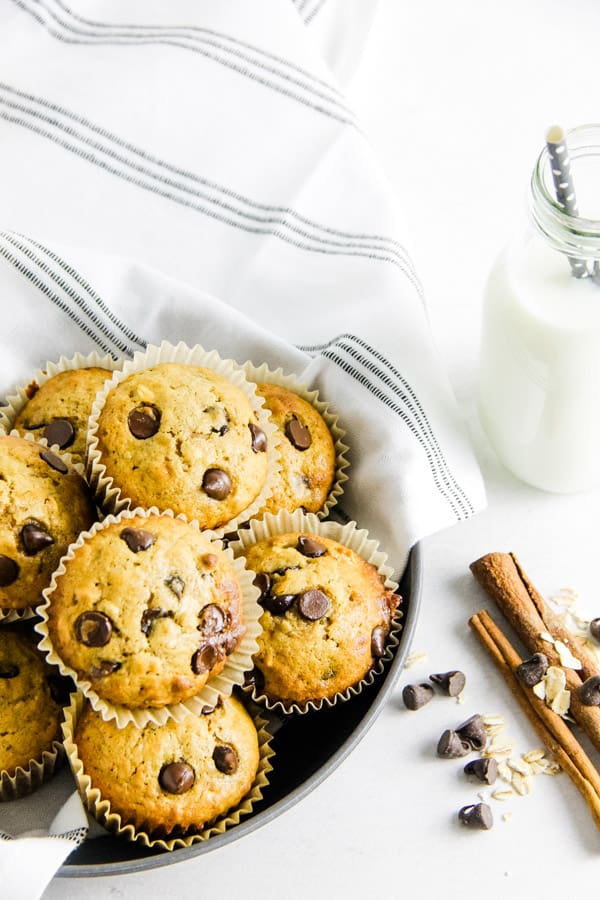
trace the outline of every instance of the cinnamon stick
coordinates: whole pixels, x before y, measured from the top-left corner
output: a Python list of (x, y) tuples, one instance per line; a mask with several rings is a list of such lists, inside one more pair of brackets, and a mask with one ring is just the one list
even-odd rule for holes
[(515, 554), (510, 552), (510, 556), (535, 609), (546, 626), (546, 630), (554, 636), (568, 645), (573, 655), (581, 661), (582, 665), (580, 672), (582, 681), (600, 672), (598, 661), (578, 635), (572, 633), (549, 607), (542, 596), (528, 578)]
[[(593, 674), (600, 674), (597, 664), (592, 667), (592, 657), (557, 620), (527, 577), (514, 554), (490, 553), (471, 564), (471, 570), (481, 585), (496, 603), (524, 644), (531, 653), (544, 653), (552, 666), (561, 667), (565, 674), (567, 688), (571, 693), (570, 712), (586, 733), (596, 748), (600, 751), (600, 707), (586, 706), (579, 701), (579, 689), (583, 680)], [(581, 671), (561, 666), (561, 660), (553, 645), (541, 637), (544, 632), (567, 644), (572, 653), (582, 664)]]
[(600, 829), (600, 775), (583, 749), (561, 717), (555, 713), (527, 687), (523, 686), (514, 672), (522, 660), (507, 638), (486, 611), (482, 610), (468, 621), (475, 633), (494, 661), (519, 704), (541, 740), (573, 782), (584, 798), (592, 814), (596, 826)]

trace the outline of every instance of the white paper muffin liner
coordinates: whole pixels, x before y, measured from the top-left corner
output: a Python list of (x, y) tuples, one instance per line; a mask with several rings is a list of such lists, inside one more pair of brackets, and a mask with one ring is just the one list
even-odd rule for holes
[[(7, 625), (14, 622), (27, 620), (36, 617), (36, 606), (23, 607), (18, 609), (12, 608), (0, 608), (0, 626)], [(85, 479), (84, 465), (79, 462), (75, 462), (68, 451), (60, 450), (55, 446), (51, 452), (60, 457), (68, 466), (76, 471), (78, 475)], [(48, 443), (45, 438), (36, 438), (30, 433), (21, 433), (14, 429), (7, 432), (2, 431), (2, 427), (0, 424), (0, 434), (7, 436), (20, 438), (49, 449)]]
[(231, 532), (258, 512), (271, 494), (277, 470), (278, 451), (275, 426), (270, 422), (270, 413), (264, 406), (264, 400), (256, 394), (255, 385), (248, 381), (242, 368), (232, 360), (222, 358), (216, 350), (208, 351), (199, 345), (189, 346), (182, 342), (175, 345), (165, 341), (158, 345), (149, 345), (146, 350), (136, 352), (132, 360), (126, 360), (121, 370), (115, 372), (111, 380), (95, 398), (88, 426), (87, 473), (88, 480), (96, 494), (97, 500), (107, 512), (118, 513), (132, 504), (107, 472), (98, 445), (98, 419), (108, 393), (119, 383), (132, 374), (165, 363), (175, 363), (211, 369), (241, 389), (248, 399), (260, 426), (267, 436), (268, 448), (267, 452), (268, 466), (266, 481), (253, 503), (224, 525), (210, 530), (218, 537)]
[(349, 449), (344, 440), (347, 434), (340, 426), (337, 415), (333, 413), (328, 402), (320, 400), (318, 390), (310, 390), (293, 375), (286, 375), (281, 367), (275, 370), (270, 369), (266, 363), (256, 367), (252, 362), (248, 361), (243, 364), (243, 368), (248, 380), (254, 383), (268, 383), (277, 385), (293, 392), (310, 404), (323, 418), (333, 438), (335, 451), (335, 472), (333, 481), (324, 506), (315, 513), (320, 518), (326, 518), (334, 506), (339, 502), (344, 490), (343, 485), (348, 479), (347, 471), (349, 464), (347, 454)]
[(102, 522), (98, 522), (87, 532), (82, 532), (77, 541), (70, 545), (53, 576), (51, 584), (43, 593), (44, 601), (36, 610), (41, 619), (34, 628), (42, 637), (38, 648), (46, 653), (48, 662), (57, 666), (63, 675), (70, 676), (91, 705), (105, 720), (115, 719), (120, 729), (131, 722), (140, 728), (149, 722), (159, 725), (164, 724), (170, 717), (179, 720), (190, 714), (200, 715), (204, 706), (215, 706), (220, 697), (230, 697), (234, 686), (243, 684), (245, 672), (252, 666), (252, 657), (258, 648), (257, 638), (261, 630), (259, 621), (262, 611), (258, 603), (259, 591), (253, 584), (254, 574), (246, 568), (244, 559), (235, 559), (231, 550), (224, 548), (213, 532), (203, 531), (205, 535), (215, 542), (216, 546), (226, 554), (233, 565), (242, 590), (243, 621), (245, 626), (245, 634), (233, 653), (227, 657), (223, 670), (210, 678), (198, 694), (182, 702), (165, 706), (136, 709), (111, 704), (98, 695), (89, 681), (84, 680), (60, 658), (53, 646), (48, 630), (48, 610), (51, 604), (58, 577), (65, 573), (67, 565), (81, 546), (97, 532), (108, 525), (135, 517), (165, 516), (180, 519), (200, 531), (198, 523), (187, 519), (183, 514), (176, 515), (170, 510), (159, 511), (155, 506), (146, 511), (140, 508), (122, 511), (119, 515), (108, 515)]
[[(253, 519), (246, 530), (240, 530), (238, 540), (230, 542), (230, 548), (236, 556), (243, 556), (247, 548), (274, 535), (299, 532), (319, 535), (336, 541), (352, 550), (363, 559), (372, 564), (383, 578), (385, 589), (397, 592), (398, 582), (393, 579), (394, 570), (387, 563), (388, 556), (379, 548), (378, 542), (370, 538), (366, 529), (359, 529), (356, 523), (352, 521), (345, 524), (321, 520), (315, 515), (298, 510), (292, 513), (282, 511), (276, 515), (267, 513), (260, 519)], [(258, 693), (256, 687), (246, 688), (253, 700), (271, 711), (303, 714), (347, 701), (361, 693), (366, 686), (371, 685), (377, 676), (381, 675), (398, 645), (403, 613), (399, 605), (391, 620), (383, 654), (360, 681), (331, 697), (307, 701), (304, 705), (297, 702), (288, 704), (268, 698), (264, 693)]]
[[(20, 385), (16, 387), (14, 393), (6, 397), (6, 406), (0, 408), (0, 430), (6, 433), (10, 432), (18, 415), (29, 401), (28, 388), (35, 383), (39, 388), (54, 376), (64, 371), (95, 367), (103, 368), (113, 372), (122, 366), (123, 359), (116, 359), (109, 355), (100, 355), (96, 351), (84, 356), (80, 352), (69, 358), (63, 355), (56, 361), (48, 361), (42, 369), (36, 369), (27, 385)], [(107, 379), (111, 378), (112, 374), (107, 374)]]
[(78, 718), (83, 707), (84, 697), (79, 693), (71, 695), (71, 703), (64, 711), (63, 731), (65, 751), (85, 807), (98, 822), (114, 834), (126, 840), (138, 842), (145, 846), (169, 851), (191, 846), (228, 830), (238, 824), (242, 818), (250, 814), (255, 803), (262, 799), (262, 791), (268, 784), (268, 775), (271, 770), (274, 751), (270, 745), (271, 736), (267, 728), (267, 722), (258, 711), (250, 713), (257, 729), (260, 755), (258, 769), (251, 789), (238, 806), (224, 815), (213, 824), (197, 833), (183, 837), (165, 838), (155, 838), (131, 824), (124, 824), (119, 813), (112, 813), (110, 801), (103, 798), (100, 791), (92, 786), (91, 778), (86, 774), (73, 737)]
[(39, 788), (42, 784), (51, 778), (63, 757), (63, 744), (58, 741), (53, 741), (50, 749), (42, 752), (41, 760), (31, 760), (26, 768), (18, 766), (12, 776), (7, 770), (0, 772), (0, 802), (14, 800), (29, 795)]

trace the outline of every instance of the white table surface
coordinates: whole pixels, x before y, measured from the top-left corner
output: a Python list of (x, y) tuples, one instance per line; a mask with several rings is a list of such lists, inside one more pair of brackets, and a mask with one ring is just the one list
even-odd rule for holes
[[(501, 0), (419, 0), (415, 2), (382, 1), (360, 69), (349, 93), (390, 182), (390, 190), (409, 220), (413, 255), (425, 287), (433, 332), (480, 461), (488, 489), (489, 508), (468, 522), (428, 538), (423, 544), (425, 573), (422, 609), (412, 649), (428, 653), (428, 659), (402, 676), (391, 699), (361, 744), (330, 778), (302, 802), (259, 831), (198, 859), (135, 875), (95, 879), (55, 879), (44, 894), (45, 900), (101, 898), (273, 898), (456, 897), (482, 890), (487, 898), (524, 895), (543, 880), (557, 897), (574, 896), (596, 884), (600, 865), (600, 836), (581, 798), (566, 776), (536, 778), (532, 795), (507, 802), (491, 801), (496, 823), (490, 832), (471, 832), (457, 824), (456, 810), (475, 799), (478, 788), (464, 779), (461, 761), (439, 760), (434, 752), (439, 734), (476, 712), (502, 714), (519, 753), (539, 745), (535, 735), (467, 627), (468, 617), (487, 602), (469, 572), (469, 563), (490, 550), (515, 551), (538, 588), (547, 596), (566, 586), (579, 589), (583, 610), (600, 616), (598, 561), (599, 492), (561, 497), (526, 487), (499, 467), (480, 430), (474, 406), (482, 288), (492, 260), (517, 223), (530, 173), (548, 124), (574, 125), (600, 120), (597, 92), (600, 4), (595, 0)], [(403, 685), (454, 667), (466, 671), (468, 681), (464, 704), (439, 696), (419, 713), (405, 710), (400, 697)]]

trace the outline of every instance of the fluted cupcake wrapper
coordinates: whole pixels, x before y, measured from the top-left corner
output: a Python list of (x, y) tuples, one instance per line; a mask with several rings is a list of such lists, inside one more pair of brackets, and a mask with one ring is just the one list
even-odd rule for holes
[(271, 423), (269, 411), (265, 408), (263, 399), (257, 395), (254, 384), (247, 379), (242, 368), (232, 360), (222, 358), (216, 350), (208, 351), (199, 345), (189, 346), (182, 342), (175, 345), (165, 341), (158, 345), (149, 345), (146, 350), (136, 352), (132, 360), (126, 360), (121, 370), (115, 372), (112, 378), (96, 396), (88, 425), (87, 454), (86, 468), (88, 480), (96, 495), (97, 501), (107, 512), (116, 513), (131, 506), (131, 501), (107, 473), (99, 447), (98, 435), (99, 417), (109, 392), (131, 374), (165, 363), (175, 363), (211, 369), (241, 389), (248, 399), (261, 428), (267, 436), (268, 448), (268, 466), (266, 480), (260, 492), (251, 504), (222, 526), (210, 530), (219, 537), (236, 529), (239, 525), (255, 515), (263, 506), (272, 492), (278, 464), (278, 456), (275, 426)]
[[(292, 513), (282, 511), (276, 515), (267, 513), (261, 518), (250, 521), (247, 528), (239, 532), (238, 540), (230, 542), (230, 548), (236, 557), (243, 556), (249, 547), (274, 535), (299, 532), (319, 535), (336, 541), (352, 550), (359, 556), (374, 567), (383, 578), (385, 589), (397, 592), (398, 582), (393, 579), (394, 571), (389, 565), (387, 554), (381, 550), (378, 542), (370, 538), (366, 529), (359, 529), (354, 521), (344, 524), (319, 519), (316, 515), (298, 510)], [(398, 645), (402, 624), (402, 610), (397, 608), (392, 618), (385, 644), (384, 654), (379, 658), (360, 681), (329, 697), (311, 700), (304, 703), (293, 702), (287, 704), (279, 700), (273, 700), (253, 687), (246, 688), (255, 702), (274, 712), (304, 714), (347, 701), (358, 695), (380, 675), (391, 660)]]
[(131, 824), (124, 823), (120, 815), (111, 811), (110, 801), (102, 796), (100, 791), (92, 785), (90, 777), (86, 774), (74, 740), (74, 734), (78, 718), (83, 707), (84, 697), (78, 693), (71, 696), (71, 703), (64, 711), (63, 733), (65, 751), (84, 804), (91, 815), (108, 830), (123, 839), (138, 842), (147, 847), (169, 851), (191, 846), (224, 832), (238, 824), (243, 817), (250, 815), (255, 804), (261, 799), (264, 788), (268, 785), (274, 751), (270, 745), (271, 736), (267, 728), (267, 722), (257, 710), (252, 716), (257, 730), (259, 746), (259, 766), (251, 789), (238, 806), (230, 810), (215, 822), (197, 833), (183, 837), (157, 838)]
[(50, 749), (42, 752), (41, 759), (31, 759), (26, 767), (17, 767), (12, 775), (7, 771), (0, 771), (0, 802), (14, 800), (31, 794), (45, 782), (52, 777), (63, 756), (63, 744), (58, 741), (53, 741)]
[(179, 519), (200, 530), (197, 522), (188, 519), (182, 514), (175, 515), (171, 510), (159, 510), (155, 507), (147, 509), (123, 510), (119, 515), (109, 515), (101, 522), (96, 523), (89, 532), (82, 532), (76, 542), (70, 545), (53, 576), (51, 584), (43, 593), (44, 601), (36, 610), (41, 620), (34, 628), (42, 637), (38, 648), (46, 653), (48, 662), (57, 666), (63, 675), (70, 676), (91, 705), (105, 720), (115, 719), (120, 729), (131, 723), (140, 728), (150, 722), (160, 726), (170, 718), (178, 720), (190, 714), (200, 715), (204, 706), (215, 706), (221, 697), (230, 697), (235, 685), (243, 685), (245, 671), (252, 667), (252, 658), (258, 647), (257, 639), (261, 629), (259, 621), (262, 610), (258, 603), (259, 591), (253, 584), (254, 573), (246, 569), (244, 560), (235, 558), (231, 550), (222, 547), (222, 543), (213, 532), (203, 531), (228, 557), (233, 565), (242, 590), (245, 633), (241, 641), (232, 654), (227, 657), (223, 671), (210, 678), (198, 693), (185, 701), (160, 707), (151, 707), (140, 709), (114, 705), (101, 698), (96, 692), (90, 682), (83, 679), (63, 661), (54, 648), (48, 630), (48, 611), (58, 578), (66, 572), (66, 565), (80, 547), (97, 532), (108, 525), (135, 517), (166, 516)]
[(335, 471), (333, 483), (324, 505), (316, 514), (319, 518), (326, 518), (332, 509), (339, 501), (344, 491), (343, 485), (348, 479), (347, 470), (350, 464), (347, 456), (349, 448), (345, 442), (346, 433), (339, 424), (338, 416), (333, 412), (329, 403), (320, 399), (318, 390), (311, 390), (301, 383), (296, 376), (285, 373), (281, 367), (275, 370), (269, 368), (267, 364), (256, 366), (250, 361), (243, 363), (243, 368), (248, 380), (254, 383), (265, 383), (274, 384), (287, 389), (298, 395), (312, 406), (323, 418), (333, 438), (335, 451)]
[[(0, 626), (7, 625), (16, 622), (31, 619), (37, 615), (36, 610), (37, 604), (33, 604), (19, 608), (14, 608), (2, 607), (2, 602), (0, 598)], [(70, 453), (64, 450), (59, 450), (55, 445), (51, 452), (60, 457), (68, 467), (73, 469), (77, 474), (84, 478), (84, 467), (82, 463), (74, 461)], [(37, 438), (29, 433), (23, 434), (14, 429), (4, 433), (8, 436), (21, 438), (46, 449), (51, 450), (45, 438)]]

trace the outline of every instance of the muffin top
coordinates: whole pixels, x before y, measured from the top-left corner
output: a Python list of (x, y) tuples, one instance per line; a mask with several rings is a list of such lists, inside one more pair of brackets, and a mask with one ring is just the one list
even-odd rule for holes
[(85, 481), (61, 457), (36, 442), (15, 436), (0, 436), (0, 609), (20, 609), (39, 604), (42, 590), (49, 585), (54, 570), (69, 544), (77, 539), (80, 532), (90, 527), (95, 518), (95, 512)]
[(13, 777), (18, 766), (26, 770), (31, 760), (41, 761), (43, 752), (52, 750), (53, 741), (61, 741), (62, 707), (53, 697), (51, 684), (57, 677), (38, 652), (30, 639), (9, 629), (2, 629), (0, 633), (0, 739), (0, 772), (6, 771)]
[(248, 398), (240, 388), (212, 370), (195, 366), (165, 363), (130, 375), (110, 390), (98, 419), (98, 449), (107, 474), (133, 506), (167, 508), (197, 520), (202, 528), (218, 528), (229, 522), (254, 502), (265, 484), (267, 473), (267, 441)]
[(220, 672), (244, 635), (242, 589), (229, 556), (214, 542), (185, 521), (165, 515), (125, 517), (100, 528), (65, 560), (65, 572), (57, 576), (48, 611), (48, 633), (57, 655), (76, 673), (79, 680), (89, 681), (97, 695), (109, 703), (130, 708), (159, 707), (183, 701), (199, 692), (210, 677)]
[(75, 462), (83, 462), (85, 457), (87, 425), (92, 405), (95, 397), (102, 387), (105, 380), (111, 377), (112, 373), (108, 370), (98, 367), (88, 367), (60, 372), (38, 387), (34, 382), (27, 389), (29, 400), (16, 417), (13, 427), (21, 433), (32, 432), (36, 438), (43, 437), (47, 440), (49, 446), (57, 445), (61, 449), (67, 449)]
[(188, 715), (179, 722), (171, 719), (161, 726), (149, 723), (142, 730), (130, 724), (119, 730), (113, 720), (105, 721), (86, 703), (75, 727), (74, 740), (85, 772), (102, 797), (110, 801), (112, 813), (118, 813), (123, 821), (156, 836), (199, 831), (237, 806), (252, 787), (259, 764), (258, 735), (253, 721), (241, 703), (231, 697), (200, 716)]
[(309, 512), (318, 512), (324, 506), (334, 481), (336, 460), (334, 442), (325, 420), (313, 406), (294, 392), (276, 384), (258, 383), (256, 392), (264, 398), (266, 407), (271, 411), (271, 419), (279, 434), (280, 467), (272, 494), (259, 514), (266, 512), (276, 513), (282, 509), (292, 512), (300, 507)]
[(259, 649), (254, 658), (256, 669), (254, 675), (257, 692), (265, 694), (270, 700), (280, 701), (286, 706), (329, 698), (359, 682), (383, 654), (391, 619), (400, 598), (384, 586), (384, 579), (373, 566), (349, 548), (333, 540), (314, 534), (288, 533), (267, 538), (246, 549), (247, 566), (257, 574), (255, 583), (261, 591), (260, 603), (265, 608), (260, 620), (263, 630), (258, 639)]

